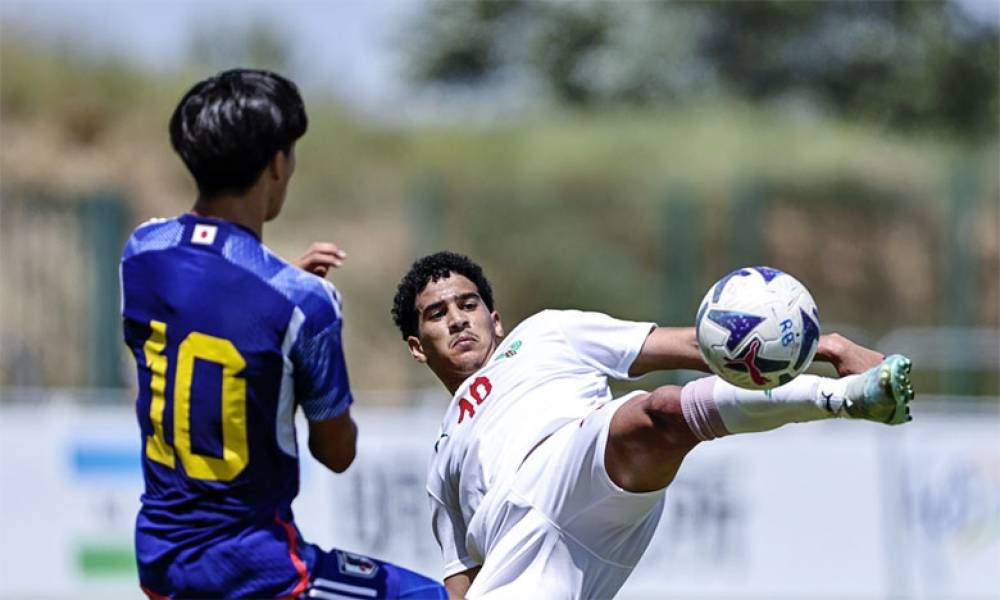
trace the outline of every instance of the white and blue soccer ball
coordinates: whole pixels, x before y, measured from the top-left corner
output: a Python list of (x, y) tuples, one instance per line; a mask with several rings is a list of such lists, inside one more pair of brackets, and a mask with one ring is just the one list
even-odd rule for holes
[(726, 275), (709, 289), (701, 304), (696, 317), (696, 334), (702, 356), (713, 372), (730, 383), (747, 389), (769, 389), (786, 383), (808, 368), (817, 350), (820, 333), (818, 309), (806, 287), (790, 275), (774, 268), (759, 266), (739, 269)]

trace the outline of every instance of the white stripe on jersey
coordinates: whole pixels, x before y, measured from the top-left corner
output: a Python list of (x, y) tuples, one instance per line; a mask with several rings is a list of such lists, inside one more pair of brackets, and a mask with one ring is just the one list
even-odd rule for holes
[(283, 370), (281, 379), (276, 419), (276, 437), (279, 448), (286, 454), (293, 457), (297, 457), (297, 450), (294, 417), (294, 411), (295, 407), (293, 374), (294, 368), (290, 358), (290, 353), (305, 319), (305, 315), (300, 308), (294, 307), (282, 344)]
[(316, 578), (313, 582), (313, 586), (321, 586), (333, 590), (347, 592), (362, 595), (368, 597), (376, 597), (377, 593), (374, 589), (346, 584), (322, 578)]
[(123, 275), (123, 265), (120, 260), (118, 267), (119, 293), (119, 308), (120, 306), (119, 314), (124, 316), (125, 306), (124, 284)]
[(318, 598), (324, 600), (359, 600), (359, 596), (351, 596), (338, 594), (315, 589), (313, 589), (308, 592), (308, 597), (313, 598)]
[(339, 292), (334, 284), (324, 279), (320, 280), (333, 306), (338, 319), (342, 317), (342, 300)]

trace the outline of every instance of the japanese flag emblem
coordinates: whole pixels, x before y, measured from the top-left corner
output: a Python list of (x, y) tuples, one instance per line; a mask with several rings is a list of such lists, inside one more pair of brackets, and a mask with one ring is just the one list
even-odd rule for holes
[(215, 240), (217, 232), (217, 226), (208, 224), (196, 224), (193, 229), (191, 240), (192, 244), (212, 245)]

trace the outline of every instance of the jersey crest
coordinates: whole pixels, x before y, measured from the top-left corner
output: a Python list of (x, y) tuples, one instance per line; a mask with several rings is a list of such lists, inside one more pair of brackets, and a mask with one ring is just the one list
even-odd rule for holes
[(515, 356), (518, 352), (522, 345), (521, 340), (515, 340), (508, 348), (507, 350), (497, 356), (493, 361), (498, 361), (507, 358), (511, 358)]

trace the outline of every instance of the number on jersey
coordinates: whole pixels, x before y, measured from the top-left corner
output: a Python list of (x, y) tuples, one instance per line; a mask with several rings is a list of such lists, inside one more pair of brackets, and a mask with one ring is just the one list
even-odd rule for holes
[[(172, 404), (174, 419), (173, 435), (174, 447), (168, 444), (164, 435), (164, 418), (166, 381), (168, 370), (168, 360), (165, 354), (167, 329), (165, 322), (151, 321), (152, 333), (144, 345), (145, 360), (151, 372), (151, 390), (150, 417), (154, 433), (146, 438), (145, 452), (149, 459), (171, 468), (176, 468), (175, 453), (179, 456), (186, 472), (191, 478), (214, 481), (232, 481), (249, 463), (246, 409), (246, 380), (240, 376), (246, 365), (244, 358), (230, 340), (198, 332), (190, 332), (179, 345), (174, 380)], [(222, 367), (221, 413), (222, 417), (222, 458), (200, 454), (192, 450), (190, 414), (195, 359), (215, 363)]]

